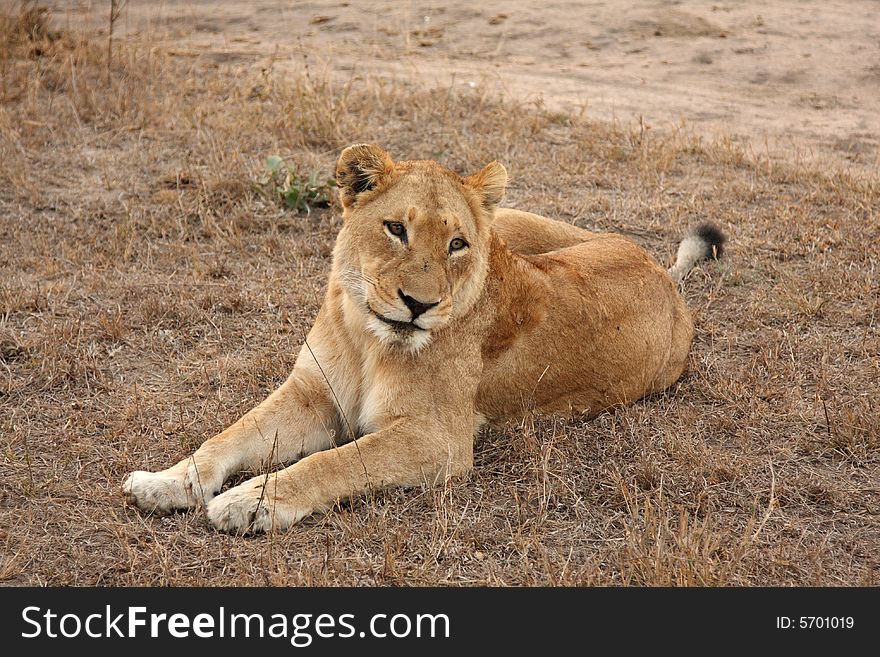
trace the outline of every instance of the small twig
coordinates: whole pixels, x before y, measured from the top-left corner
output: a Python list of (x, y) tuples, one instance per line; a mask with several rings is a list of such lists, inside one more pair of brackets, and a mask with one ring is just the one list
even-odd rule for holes
[[(271, 519), (272, 517), (272, 526), (274, 530), (275, 525), (275, 521), (278, 497), (277, 494), (278, 477), (277, 474), (274, 480), (273, 495), (273, 501)], [(277, 450), (277, 429), (276, 432), (276, 437), (275, 441)], [(270, 552), (271, 550), (271, 542), (270, 544)], [(265, 484), (264, 487), (265, 490)]]
[(771, 473), (771, 486), (767, 509), (765, 514), (761, 522), (751, 537), (753, 543), (769, 519), (772, 512), (776, 507), (777, 503), (775, 495), (775, 486), (776, 482), (775, 477), (775, 470), (774, 470), (771, 457), (769, 461), (769, 466)]
[(30, 490), (30, 494), (33, 495), (35, 488), (34, 478), (29, 444), (27, 438), (27, 432), (24, 432), (23, 439), (25, 450), (25, 459), (29, 478)]
[(870, 329), (872, 328), (874, 324), (877, 307), (877, 303), (876, 300), (872, 309), (870, 321), (866, 323), (865, 328), (860, 346), (863, 352), (866, 351), (865, 346)]
[(107, 52), (107, 68), (106, 70), (107, 80), (108, 87), (111, 83), (112, 48), (113, 34), (113, 29), (115, 21), (116, 5), (117, 0), (110, 0), (110, 7)]
[[(276, 453), (278, 438), (278, 429), (276, 428), (274, 436), (273, 443), (269, 456), (269, 462), (267, 466), (263, 484), (258, 502), (250, 518), (249, 523), (248, 530), (253, 529), (257, 514), (265, 498), (266, 488)], [(272, 521), (274, 525), (274, 508)], [(277, 476), (276, 478), (276, 492), (277, 490)]]
[(829, 443), (831, 443), (833, 440), (830, 421), (826, 403), (824, 399), (821, 400), (826, 421), (826, 429), (828, 436)]
[(196, 474), (196, 481), (199, 488), (202, 503), (202, 507), (206, 509), (207, 507), (207, 502), (205, 498), (204, 489), (201, 482), (200, 475), (197, 465), (194, 458), (194, 454), (190, 456), (190, 460), (192, 464)]

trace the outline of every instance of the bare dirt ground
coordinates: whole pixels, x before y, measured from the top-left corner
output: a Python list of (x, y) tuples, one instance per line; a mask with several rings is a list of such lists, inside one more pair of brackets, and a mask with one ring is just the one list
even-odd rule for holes
[[(105, 4), (53, 2), (50, 14), (22, 15), (20, 2), (0, 5), (0, 580), (15, 585), (275, 584), (572, 585), (877, 585), (880, 566), (880, 328), (880, 177), (876, 174), (877, 32), (870, 3), (681, 4), (665, 9), (642, 3), (548, 4), (539, 14), (504, 4), (337, 3), (134, 3), (119, 17), (109, 58)], [(266, 156), (279, 154), (300, 171), (326, 179), (342, 146), (374, 140), (400, 159), (432, 157), (463, 173), (496, 158), (506, 163), (513, 181), (505, 203), (592, 229), (622, 231), (667, 264), (687, 227), (711, 217), (731, 238), (727, 259), (695, 269), (684, 291), (698, 326), (687, 372), (671, 390), (590, 420), (533, 417), (479, 434), (473, 474), (443, 489), (382, 492), (304, 521), (288, 532), (245, 539), (216, 534), (199, 512), (151, 518), (125, 507), (119, 486), (127, 471), (166, 467), (239, 417), (283, 380), (321, 301), (339, 218), (338, 207), (314, 207), (309, 215), (289, 211), (260, 186)]]
[(372, 74), (455, 87), (479, 86), (504, 90), (511, 98), (539, 101), (548, 108), (604, 120), (639, 121), (663, 129), (687, 125), (708, 136), (726, 135), (757, 150), (789, 158), (845, 160), (858, 165), (877, 167), (880, 160), (880, 12), (872, 0), (785, 0), (774, 2), (699, 0), (687, 2), (617, 1), (510, 2), (505, 0), (436, 2), (390, 1), (222, 2), (133, 3), (126, 16), (129, 31), (171, 27), (171, 38), (183, 51), (208, 55), (218, 62), (275, 55), (280, 64), (301, 61), (303, 55), (330, 66), (341, 76)]

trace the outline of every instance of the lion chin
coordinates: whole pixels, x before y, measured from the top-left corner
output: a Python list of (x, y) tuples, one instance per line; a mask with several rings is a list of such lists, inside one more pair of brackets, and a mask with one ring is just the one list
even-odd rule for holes
[(366, 327), (379, 341), (383, 345), (391, 349), (399, 349), (414, 355), (420, 351), (431, 342), (431, 330), (423, 328), (412, 322), (404, 322), (388, 319), (378, 316), (374, 313), (370, 313), (366, 318)]
[[(518, 210), (499, 208), (507, 181), (506, 169), (496, 162), (465, 178), (431, 161), (396, 162), (380, 147), (361, 143), (343, 150), (335, 170), (343, 213), (324, 302), (301, 349), (291, 376), (268, 398), (228, 428), (204, 442), (194, 454), (161, 472), (134, 471), (123, 484), (126, 500), (146, 512), (160, 513), (204, 505), (208, 521), (224, 532), (245, 533), (283, 529), (314, 513), (329, 510), (340, 500), (385, 487), (445, 485), (473, 467), (474, 433), (483, 422), (515, 420), (535, 411), (590, 416), (672, 386), (684, 370), (694, 327), (678, 287), (698, 260), (720, 255), (724, 237), (716, 227), (702, 226), (683, 240), (673, 267), (666, 272), (641, 248), (618, 234), (601, 234)], [(226, 481), (240, 471), (263, 471), (267, 463), (288, 466), (221, 491)]]

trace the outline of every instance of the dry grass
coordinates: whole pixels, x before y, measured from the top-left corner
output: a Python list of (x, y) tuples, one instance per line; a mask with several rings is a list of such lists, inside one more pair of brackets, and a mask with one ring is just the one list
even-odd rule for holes
[[(171, 54), (145, 40), (115, 39), (108, 87), (107, 40), (88, 33), (52, 32), (41, 14), (22, 15), (16, 7), (0, 15), (0, 450), (0, 580), (10, 584), (157, 584), (820, 585), (878, 584), (880, 447), (878, 292), (880, 250), (880, 179), (765, 161), (726, 143), (587, 122), (473, 92), (463, 94), (371, 80), (344, 80), (316, 66), (226, 65)], [(378, 141), (400, 158), (431, 157), (464, 172), (498, 157), (513, 174), (508, 203), (591, 228), (626, 232), (665, 262), (688, 224), (709, 217), (722, 224), (732, 237), (729, 260), (694, 271), (685, 290), (698, 327), (688, 371), (674, 389), (588, 422), (536, 417), (479, 436), (474, 474), (441, 490), (390, 491), (307, 520), (287, 533), (243, 539), (214, 533), (198, 512), (151, 519), (124, 507), (118, 484), (130, 469), (166, 467), (246, 411), (283, 379), (320, 303), (339, 217), (335, 209), (317, 209), (308, 216), (288, 213), (254, 190), (266, 155), (277, 154), (328, 176), (340, 147), (356, 141)]]

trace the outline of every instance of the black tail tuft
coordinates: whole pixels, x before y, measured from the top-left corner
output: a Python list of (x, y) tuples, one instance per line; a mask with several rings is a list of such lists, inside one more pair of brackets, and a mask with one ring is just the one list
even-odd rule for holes
[(712, 223), (707, 222), (699, 225), (694, 229), (693, 234), (699, 238), (706, 244), (707, 250), (705, 257), (709, 258), (720, 259), (723, 254), (725, 245), (727, 238), (719, 227)]

